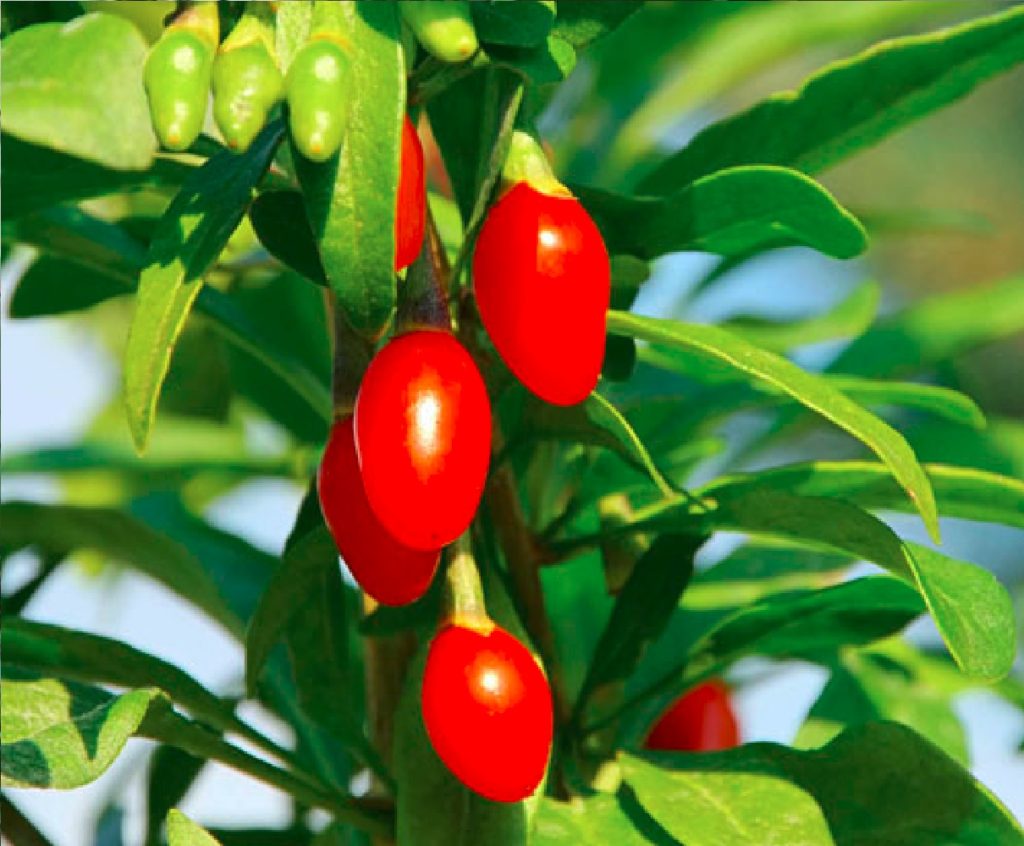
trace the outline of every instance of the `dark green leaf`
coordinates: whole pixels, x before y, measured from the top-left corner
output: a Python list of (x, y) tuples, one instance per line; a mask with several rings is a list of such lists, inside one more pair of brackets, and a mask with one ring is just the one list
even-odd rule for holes
[(479, 39), (486, 44), (505, 45), (515, 47), (532, 47), (544, 41), (553, 24), (555, 16), (555, 4), (547, 0), (528, 0), (517, 2), (506, 0), (478, 0), (470, 4), (474, 28)]
[(6, 38), (3, 43), (3, 78), (0, 92), (3, 130), (19, 138), (120, 170), (137, 170), (149, 166), (156, 148), (142, 78), (142, 66), (148, 46), (134, 25), (117, 16), (98, 13), (86, 15), (66, 24), (50, 23), (29, 27)]
[(317, 249), (314, 235), (308, 219), (302, 195), (298, 192), (274, 191), (260, 194), (250, 208), (249, 215), (254, 229), (260, 241), (266, 250), (285, 265), (310, 280), (322, 285), (327, 283), (326, 275)]
[(281, 122), (275, 122), (263, 130), (243, 156), (226, 150), (210, 160), (190, 177), (161, 220), (150, 248), (149, 261), (140, 278), (136, 309), (124, 356), (125, 400), (130, 430), (140, 451), (146, 447), (161, 386), (166, 375), (176, 339), (201, 288), (203, 274), (218, 257), (241, 220), (250, 202), (253, 189), (268, 167), (282, 132)]
[(405, 89), (397, 7), (393, 4), (361, 0), (339, 5), (340, 36), (352, 49), (350, 86), (360, 95), (353, 97), (339, 154), (319, 165), (295, 153), (295, 164), (326, 276), (353, 328), (375, 339), (383, 332), (395, 308), (396, 294), (394, 267), (395, 245), (394, 226), (399, 168), (400, 139), (405, 110)]
[(0, 680), (0, 697), (2, 752), (2, 782), (3, 786), (67, 789), (87, 784), (102, 774), (116, 759), (128, 738), (136, 732), (157, 692), (152, 689), (135, 690), (116, 697), (94, 688), (50, 679), (20, 681)]
[(913, 664), (896, 661), (886, 653), (858, 652), (850, 651), (833, 667), (830, 679), (814, 704), (795, 741), (799, 748), (821, 747), (847, 727), (882, 720), (898, 721), (912, 728), (964, 767), (970, 764), (965, 732), (952, 706), (951, 692), (933, 683), (926, 675), (917, 673)]
[(871, 448), (886, 464), (914, 503), (931, 535), (938, 539), (939, 531), (934, 496), (928, 479), (907, 442), (898, 432), (830, 386), (823, 380), (772, 354), (755, 347), (716, 327), (695, 325), (643, 317), (611, 311), (608, 318), (609, 331), (633, 336), (655, 344), (663, 344), (704, 355), (767, 382), (841, 427)]
[(724, 169), (699, 178), (680, 190), (661, 197), (629, 197), (578, 186), (575, 191), (600, 228), (611, 253), (626, 253), (646, 260), (677, 251), (701, 251), (727, 256), (746, 255), (760, 250), (785, 246), (808, 246), (834, 258), (850, 258), (863, 252), (867, 245), (865, 229), (820, 184), (797, 171), (778, 167), (755, 166)]
[(543, 43), (535, 47), (525, 48), (498, 46), (488, 47), (487, 52), (492, 62), (521, 76), (528, 82), (538, 85), (542, 85), (560, 82), (569, 76), (575, 66), (576, 56), (574, 48), (567, 42), (556, 36), (547, 36)]
[(183, 799), (207, 762), (168, 745), (161, 745), (156, 748), (150, 760), (147, 783), (146, 820), (145, 846), (161, 846), (161, 832), (167, 813)]
[(600, 637), (576, 706), (578, 712), (582, 713), (591, 694), (604, 685), (625, 680), (630, 676), (648, 643), (659, 637), (692, 576), (694, 556), (705, 539), (697, 536), (676, 534), (664, 534), (657, 538), (636, 562), (632, 572), (619, 593), (605, 628)]
[(877, 723), (850, 729), (820, 750), (803, 752), (768, 743), (758, 743), (719, 753), (693, 755), (621, 756), (623, 776), (649, 814), (686, 846), (720, 846), (725, 843), (754, 846), (790, 846), (794, 844), (871, 844), (875, 846), (952, 843), (968, 846), (1020, 842), (1024, 833), (1006, 809), (965, 770), (911, 730), (894, 723)]
[(1013, 67), (1024, 58), (1024, 9), (1013, 8), (945, 30), (893, 39), (852, 58), (824, 67), (795, 91), (782, 92), (739, 115), (705, 129), (683, 149), (664, 162), (640, 182), (640, 190), (656, 194), (669, 193), (721, 168), (750, 164), (787, 165), (813, 174), (878, 141), (909, 123), (968, 94), (978, 84)]
[(583, 47), (613, 30), (641, 7), (642, 3), (637, 0), (561, 0), (557, 4), (557, 16), (552, 33), (577, 48)]
[(19, 319), (59, 315), (83, 310), (106, 300), (132, 292), (134, 287), (108, 272), (100, 271), (63, 259), (40, 256), (20, 279), (10, 302), (9, 313), (12, 318)]
[(41, 146), (25, 142), (4, 132), (0, 146), (2, 150), (3, 219), (7, 220), (44, 209), (59, 203), (136, 190), (146, 187), (179, 186), (195, 168), (173, 160), (157, 160), (146, 170), (129, 171), (112, 169)]

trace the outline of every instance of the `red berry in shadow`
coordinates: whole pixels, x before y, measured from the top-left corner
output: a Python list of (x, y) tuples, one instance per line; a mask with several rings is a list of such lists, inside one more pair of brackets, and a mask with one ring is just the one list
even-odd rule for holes
[(456, 539), (467, 529), (476, 511), (486, 479), (491, 446), (491, 410), (484, 382), (473, 360), (449, 331), (419, 330), (394, 338), (374, 357), (364, 376), (355, 405), (355, 435), (357, 452), (368, 501), (383, 526), (401, 543), (419, 550), (436, 550)]
[(610, 299), (610, 268), (607, 250), (595, 224), (575, 197), (541, 193), (522, 181), (502, 196), (489, 212), (477, 239), (473, 263), (474, 290), (482, 321), (501, 358), (524, 385), (542, 399), (556, 405), (571, 405), (583, 401), (596, 385), (604, 357), (607, 311)]
[(681, 751), (715, 751), (731, 748), (739, 744), (739, 730), (736, 716), (733, 710), (725, 684), (718, 680), (712, 680), (701, 684), (686, 693), (668, 708), (655, 724), (645, 742), (645, 748), (652, 750)]
[(419, 599), (430, 586), (439, 561), (439, 551), (424, 551), (412, 549), (401, 544), (382, 526), (369, 506), (356, 456), (353, 419), (348, 416), (333, 424), (319, 470), (317, 482), (322, 512), (340, 553), (360, 587), (378, 602), (385, 605), (403, 605)]
[(424, 158), (423, 150), (416, 129), (407, 115), (404, 120), (401, 142), (401, 156), (395, 219), (395, 270), (399, 271), (411, 264), (417, 257), (421, 248), (425, 230), (425, 208), (426, 200)]
[(488, 799), (505, 802), (519, 801), (533, 793), (543, 778), (550, 753), (553, 731), (552, 697), (545, 676), (525, 646), (498, 625), (488, 632), (451, 624), (440, 631), (431, 643), (423, 678), (422, 711), (426, 730), (437, 755), (463, 784)]

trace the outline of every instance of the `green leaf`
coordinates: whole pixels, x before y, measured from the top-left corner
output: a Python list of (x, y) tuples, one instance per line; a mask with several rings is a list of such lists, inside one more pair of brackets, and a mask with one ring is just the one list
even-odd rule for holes
[(96, 779), (114, 762), (128, 738), (136, 732), (157, 692), (151, 689), (135, 690), (116, 697), (97, 689), (50, 679), (19, 681), (3, 679), (0, 683), (0, 696), (2, 752), (2, 782), (3, 786), (67, 789), (84, 785)]
[(93, 550), (113, 561), (132, 566), (199, 607), (231, 631), (237, 628), (214, 583), (200, 562), (181, 544), (125, 513), (114, 509), (55, 505), (42, 505), (23, 502), (6, 502), (0, 505), (0, 549), (11, 550), (32, 547), (44, 553), (63, 556), (78, 550)]
[(930, 365), (955, 358), (972, 348), (1021, 332), (1024, 328), (1024, 276), (1015, 276), (989, 286), (977, 287), (926, 299), (878, 322), (840, 354), (829, 369), (834, 372), (869, 375), (874, 377), (919, 372)]
[(512, 3), (507, 0), (479, 0), (470, 4), (474, 29), (479, 39), (484, 43), (519, 47), (531, 47), (542, 43), (551, 29), (555, 16), (555, 3), (542, 0), (528, 0)]
[(171, 809), (168, 813), (166, 821), (167, 835), (169, 846), (220, 846), (219, 842), (205, 830), (176, 809)]
[(511, 448), (536, 440), (551, 439), (574, 443), (584, 443), (612, 450), (632, 466), (645, 473), (664, 497), (677, 497), (676, 489), (665, 477), (655, 464), (648, 451), (626, 419), (609, 401), (595, 391), (590, 394), (585, 401), (574, 406), (561, 407), (542, 402), (524, 389), (516, 385), (508, 390), (501, 400), (501, 410), (504, 414)]
[(133, 24), (117, 16), (98, 13), (83, 16), (65, 24), (49, 23), (25, 28), (3, 40), (3, 76), (0, 92), (3, 130), (27, 141), (43, 145), (119, 170), (137, 170), (149, 166), (157, 146), (152, 132), (141, 70), (148, 45)]
[(115, 297), (131, 293), (133, 288), (122, 280), (106, 272), (95, 270), (72, 261), (40, 255), (18, 282), (9, 304), (9, 316), (14, 319), (22, 319), (59, 315), (80, 311)]
[[(866, 509), (889, 511), (907, 511), (908, 503), (884, 466), (873, 462), (845, 461), (841, 462), (813, 462), (791, 465), (750, 474), (721, 478), (703, 488), (699, 493), (712, 496), (728, 490), (727, 496), (739, 495), (743, 490), (771, 489), (807, 497), (832, 497), (854, 503)], [(929, 464), (924, 466), (934, 488), (940, 513), (944, 516), (955, 517), (1024, 528), (1024, 481), (971, 468)]]
[(569, 803), (546, 798), (540, 802), (530, 843), (536, 846), (581, 846), (585, 844), (613, 843), (617, 846), (650, 846), (655, 843), (664, 846), (674, 846), (676, 842), (660, 831), (644, 830), (658, 827), (636, 803), (632, 796), (620, 791), (618, 795), (600, 794), (585, 798), (575, 797)]
[(576, 61), (576, 53), (571, 44), (554, 35), (548, 36), (540, 46), (528, 48), (509, 47), (495, 45), (487, 48), (487, 55), (495, 65), (505, 68), (523, 77), (525, 81), (537, 85), (557, 83), (567, 78), (574, 68)]
[(155, 749), (150, 759), (147, 778), (145, 846), (162, 846), (161, 832), (167, 813), (182, 800), (192, 786), (207, 762), (169, 745), (161, 745)]
[(220, 254), (241, 220), (251, 200), (252, 190), (268, 167), (282, 132), (282, 123), (275, 122), (263, 130), (246, 153), (241, 156), (227, 150), (211, 159), (190, 177), (159, 223), (149, 253), (149, 262), (140, 279), (136, 309), (124, 356), (125, 401), (129, 425), (137, 448), (142, 452), (147, 443), (161, 386), (166, 376), (175, 342), (202, 285), (202, 276)]
[(405, 89), (397, 7), (393, 4), (359, 0), (339, 5), (340, 36), (352, 50), (350, 86), (360, 94), (351, 103), (340, 152), (326, 163), (313, 163), (295, 151), (295, 164), (326, 276), (353, 328), (375, 339), (383, 332), (396, 305), (394, 264), (395, 248), (394, 225), (398, 182), (401, 128), (405, 112)]
[(691, 846), (719, 846), (724, 843), (775, 846), (795, 844), (924, 844), (955, 843), (967, 846), (1020, 842), (1024, 833), (1008, 811), (964, 769), (909, 729), (894, 723), (876, 723), (847, 730), (822, 749), (803, 752), (768, 743), (754, 743), (720, 753), (688, 755), (619, 756), (623, 775), (646, 811), (675, 838)]
[(862, 652), (851, 651), (841, 656), (828, 682), (813, 706), (795, 741), (796, 747), (807, 748), (822, 746), (848, 727), (880, 720), (898, 721), (912, 728), (964, 767), (970, 764), (965, 731), (952, 707), (951, 693), (916, 671), (914, 665), (894, 660), (890, 655), (866, 650)]
[(284, 191), (269, 191), (260, 194), (250, 208), (249, 216), (254, 229), (263, 247), (275, 258), (304, 277), (318, 284), (327, 285), (327, 278), (317, 248), (314, 234), (308, 219), (302, 195), (298, 192)]
[(552, 33), (578, 49), (587, 45), (612, 31), (642, 6), (640, 0), (560, 0), (557, 4), (557, 16)]
[(828, 375), (824, 376), (830, 384), (858, 403), (868, 406), (895, 406), (923, 411), (959, 424), (978, 429), (985, 428), (985, 419), (983, 412), (971, 398), (958, 391), (940, 386), (911, 382), (895, 382), (840, 375)]
[(82, 682), (106, 684), (124, 688), (158, 687), (176, 703), (192, 713), (197, 718), (217, 728), (249, 734), (244, 725), (233, 716), (233, 708), (210, 692), (184, 671), (154, 656), (142, 652), (127, 644), (107, 638), (61, 627), (17, 618), (3, 620), (2, 641), (5, 662), (47, 677), (58, 677)]
[(797, 347), (838, 339), (851, 339), (859, 336), (870, 327), (876, 315), (880, 292), (879, 286), (872, 282), (865, 282), (854, 289), (848, 296), (824, 313), (792, 321), (772, 321), (757, 317), (733, 317), (719, 325), (725, 330), (756, 346), (775, 352), (784, 352)]
[(6, 220), (42, 210), (63, 202), (80, 200), (148, 187), (157, 188), (178, 186), (196, 168), (174, 160), (155, 160), (148, 169), (132, 171), (112, 169), (41, 146), (25, 142), (5, 132), (2, 137), (4, 202), (0, 214)]
[(847, 259), (862, 253), (868, 244), (863, 226), (818, 183), (795, 170), (780, 167), (746, 166), (720, 170), (702, 177), (678, 191), (659, 196), (622, 196), (592, 188), (575, 187), (576, 193), (601, 230), (610, 251), (648, 259), (677, 251), (702, 251), (727, 256), (746, 255), (761, 250), (785, 246), (808, 246), (831, 257)]
[(246, 632), (246, 684), (249, 691), (254, 691), (260, 674), (273, 647), (284, 634), (296, 615), (306, 613), (317, 589), (320, 585), (322, 571), (327, 567), (338, 569), (338, 553), (331, 536), (325, 527), (321, 526), (297, 540), (286, 552), (260, 599)]
[(1024, 58), (1024, 9), (1015, 8), (932, 33), (897, 38), (873, 46), (857, 56), (824, 67), (794, 91), (781, 92), (736, 116), (706, 128), (684, 148), (663, 162), (639, 183), (640, 191), (658, 194), (669, 193), (715, 171), (738, 165), (767, 164), (793, 167), (812, 174), (878, 141), (909, 123), (970, 93), (976, 85), (1012, 68)]
[(705, 539), (699, 536), (676, 534), (664, 534), (657, 538), (636, 562), (632, 572), (620, 591), (596, 648), (576, 704), (577, 713), (582, 713), (591, 695), (602, 686), (623, 681), (630, 676), (648, 643), (660, 636), (693, 574), (694, 556)]
[(608, 317), (609, 332), (634, 336), (655, 344), (663, 344), (709, 357), (770, 384), (842, 428), (871, 448), (889, 468), (914, 503), (932, 537), (937, 539), (939, 535), (938, 518), (932, 489), (928, 479), (907, 442), (898, 432), (816, 376), (806, 372), (786, 360), (753, 346), (723, 330), (717, 328), (642, 317), (610, 310)]
[(841, 500), (804, 497), (767, 488), (731, 493), (721, 489), (716, 495), (718, 507), (713, 520), (716, 527), (777, 537), (786, 537), (845, 551), (882, 566), (914, 585), (922, 596), (950, 652), (963, 672), (978, 678), (995, 680), (1007, 673), (1012, 663), (1014, 650), (1014, 626), (1011, 600), (992, 574), (973, 565), (954, 560), (921, 546), (902, 542), (888, 526), (857, 507)]
[(942, 3), (917, 2), (913, 3), (856, 3), (832, 6), (776, 4), (745, 4), (710, 25), (696, 27), (691, 40), (678, 39), (660, 76), (653, 80), (653, 88), (621, 127), (610, 157), (633, 161), (648, 153), (661, 133), (685, 114), (690, 114), (757, 77), (769, 73), (787, 59), (825, 54), (836, 45), (855, 46), (922, 19), (958, 11)]
[(886, 576), (870, 576), (819, 590), (796, 591), (769, 596), (726, 615), (695, 641), (683, 655), (674, 655), (674, 663), (658, 673), (658, 660), (640, 671), (634, 684), (638, 689), (620, 710), (626, 712), (638, 707), (640, 712), (631, 718), (626, 730), (629, 738), (641, 735), (661, 710), (682, 693), (704, 680), (719, 675), (737, 660), (750, 655), (778, 658), (814, 660), (830, 659), (839, 648), (868, 644), (896, 633), (924, 611), (924, 605), (916, 592), (902, 581)]

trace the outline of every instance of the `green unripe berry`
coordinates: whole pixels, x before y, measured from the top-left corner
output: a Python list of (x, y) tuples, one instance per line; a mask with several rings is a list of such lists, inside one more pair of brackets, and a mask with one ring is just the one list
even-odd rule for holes
[(422, 45), (430, 54), (444, 62), (459, 63), (467, 60), (477, 52), (479, 44), (470, 14), (470, 4), (464, 0), (412, 0), (398, 4), (402, 15)]
[(149, 100), (152, 122), (157, 135), (163, 146), (174, 151), (181, 151), (189, 147), (197, 138), (202, 128), (205, 116), (213, 62), (212, 50), (208, 42), (191, 31), (177, 29), (167, 31), (152, 49), (147, 57), (144, 70), (144, 82)]
[(272, 56), (260, 40), (239, 47), (219, 52), (213, 66), (212, 82), (214, 97), (214, 117), (228, 146), (241, 152), (246, 150), (266, 122), (269, 111), (282, 98), (284, 91), (284, 79)]
[(290, 114), (290, 126), (295, 145), (304, 156), (316, 162), (323, 162), (335, 154), (341, 145), (350, 101), (349, 59), (342, 47), (334, 41), (326, 38), (317, 38), (304, 45), (294, 58), (288, 71), (285, 87)]

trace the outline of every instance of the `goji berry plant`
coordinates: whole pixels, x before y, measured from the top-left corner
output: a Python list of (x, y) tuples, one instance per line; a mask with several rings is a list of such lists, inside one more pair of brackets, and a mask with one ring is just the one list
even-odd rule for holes
[[(981, 687), (1024, 710), (1024, 683), (1012, 673), (1017, 636), (1013, 603), (980, 549), (973, 564), (941, 547), (942, 518), (999, 525), (1024, 549), (1022, 424), (994, 413), (990, 427), (953, 366), (965, 352), (1024, 330), (1024, 276), (876, 314), (880, 289), (871, 282), (812, 317), (707, 319), (700, 300), (765, 260), (818, 254), (835, 273), (893, 232), (962, 225), (919, 208), (898, 216), (853, 211), (818, 181), (820, 174), (1024, 62), (1024, 7), (983, 3), (655, 3), (565, 0), (207, 2), (167, 3), (5, 3), (2, 9), (3, 251), (12, 319), (65, 315), (120, 350), (124, 388), (78, 443), (3, 456), (4, 476), (47, 475), (59, 496), (0, 503), (1, 560), (35, 560), (35, 576), (4, 587), (2, 633), (2, 832), (13, 844), (46, 842), (18, 805), (24, 789), (72, 789), (99, 779), (133, 737), (149, 739), (145, 844), (687, 844), (1007, 844), (1024, 842), (1021, 824), (972, 774), (954, 697)], [(149, 651), (36, 614), (38, 590), (82, 561), (135, 570), (193, 606), (245, 647), (234, 684), (215, 689)], [(291, 827), (205, 830), (176, 810), (206, 767), (228, 766), (289, 796)], [(752, 741), (736, 703), (753, 680), (796, 663), (817, 666), (828, 679), (790, 746)], [(209, 505), (247, 481), (286, 479), (305, 492), (275, 556), (209, 522)], [(814, 68), (803, 84), (738, 108), (725, 95), (786, 60)], [(689, 288), (677, 282), (680, 253), (714, 258)], [(879, 208), (900, 208), (881, 177), (870, 186)], [(788, 295), (786, 271), (771, 275), (774, 297)], [(905, 631), (928, 616), (935, 638)]]

